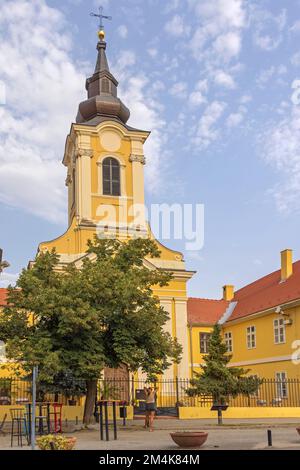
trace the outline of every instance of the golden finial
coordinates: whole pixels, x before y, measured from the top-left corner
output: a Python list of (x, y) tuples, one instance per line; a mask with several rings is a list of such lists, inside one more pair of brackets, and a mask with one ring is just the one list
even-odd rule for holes
[(98, 36), (101, 42), (102, 41), (105, 39), (105, 32), (104, 30), (100, 30), (99, 32), (98, 30)]

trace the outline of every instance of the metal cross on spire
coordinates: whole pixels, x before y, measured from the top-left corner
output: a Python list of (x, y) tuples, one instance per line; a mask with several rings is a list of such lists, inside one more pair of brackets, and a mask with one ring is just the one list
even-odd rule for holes
[(112, 16), (109, 16), (103, 15), (103, 8), (101, 5), (99, 8), (99, 14), (94, 13), (90, 13), (90, 17), (91, 16), (99, 18), (100, 22), (99, 27), (100, 31), (104, 30), (103, 19), (112, 20)]

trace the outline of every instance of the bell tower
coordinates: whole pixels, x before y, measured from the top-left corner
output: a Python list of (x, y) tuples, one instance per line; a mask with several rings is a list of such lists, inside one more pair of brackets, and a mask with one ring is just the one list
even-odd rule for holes
[[(62, 269), (71, 262), (80, 269), (83, 257), (87, 256), (87, 243), (96, 235), (101, 237), (103, 234), (123, 240), (136, 236), (154, 238), (145, 216), (144, 191), (144, 168), (146, 163), (143, 146), (151, 132), (130, 127), (127, 123), (131, 113), (118, 96), (118, 82), (110, 71), (106, 53), (105, 35), (102, 27), (98, 33), (97, 58), (94, 74), (86, 80), (87, 99), (79, 104), (76, 122), (72, 124), (66, 142), (63, 163), (67, 170), (66, 184), (68, 189), (68, 229), (63, 235), (49, 242), (44, 242), (39, 245), (39, 251), (51, 251), (54, 247), (59, 256), (60, 261), (58, 269)], [(172, 273), (172, 279), (166, 287), (157, 286), (152, 290), (160, 299), (162, 305), (169, 314), (169, 319), (165, 327), (172, 337), (177, 337), (183, 348), (182, 360), (180, 364), (174, 364), (165, 373), (165, 378), (173, 379), (177, 376), (185, 378), (189, 377), (187, 318), (187, 299), (186, 284), (194, 273), (186, 270), (183, 255), (164, 246), (155, 240), (162, 255), (157, 259), (145, 259), (145, 265), (152, 269), (161, 269)]]
[(104, 31), (100, 31), (97, 47), (98, 54), (94, 74), (86, 80), (87, 99), (79, 104), (76, 123), (72, 125), (70, 134), (67, 139), (66, 148), (63, 162), (68, 171), (66, 183), (68, 188), (68, 212), (69, 225), (75, 220), (79, 226), (90, 227), (96, 226), (101, 233), (101, 228), (107, 233), (116, 232), (117, 237), (124, 238), (133, 235), (135, 231), (147, 233), (144, 206), (144, 169), (145, 161), (143, 145), (150, 133), (146, 131), (132, 128), (126, 124), (131, 114), (129, 110), (117, 96), (118, 82), (110, 71), (106, 55), (106, 45)]

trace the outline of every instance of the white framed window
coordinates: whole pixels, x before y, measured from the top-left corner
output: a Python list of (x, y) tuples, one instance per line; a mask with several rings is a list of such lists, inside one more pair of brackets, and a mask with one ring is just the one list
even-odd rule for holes
[(277, 398), (287, 398), (288, 394), (287, 381), (287, 373), (285, 372), (276, 372), (275, 376), (276, 384)]
[(250, 326), (248, 327), (247, 328), (247, 348), (250, 349), (256, 348), (256, 327), (254, 326)]
[(283, 318), (277, 318), (279, 319), (274, 319), (274, 340), (275, 344), (281, 344), (286, 342), (285, 326)]
[(199, 335), (200, 349), (200, 353), (203, 354), (207, 354), (208, 352), (209, 342), (211, 335), (211, 333), (202, 333), (202, 331)]
[(225, 343), (227, 347), (227, 351), (230, 352), (234, 351), (233, 350), (233, 345), (232, 332), (225, 332), (224, 337)]

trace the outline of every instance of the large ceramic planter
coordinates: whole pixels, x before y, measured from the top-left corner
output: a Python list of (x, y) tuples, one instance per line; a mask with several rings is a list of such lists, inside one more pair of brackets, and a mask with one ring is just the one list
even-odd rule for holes
[(171, 437), (176, 444), (180, 447), (186, 448), (191, 447), (200, 447), (206, 442), (208, 435), (208, 433), (204, 432), (193, 431), (190, 431), (186, 432), (178, 432), (170, 433)]

